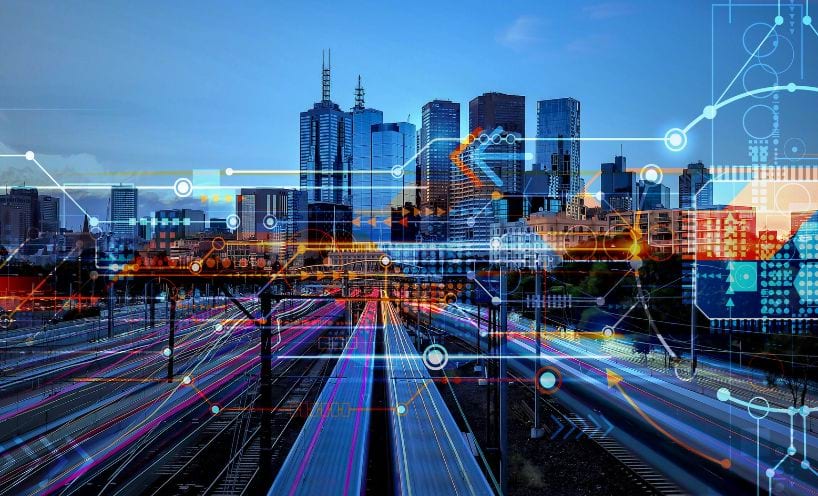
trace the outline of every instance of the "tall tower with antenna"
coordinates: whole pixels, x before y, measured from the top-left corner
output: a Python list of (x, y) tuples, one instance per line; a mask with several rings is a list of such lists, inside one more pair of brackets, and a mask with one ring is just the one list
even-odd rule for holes
[(355, 102), (354, 109), (356, 110), (365, 109), (365, 98), (364, 100), (365, 92), (362, 86), (361, 76), (358, 74), (358, 83), (355, 89)]

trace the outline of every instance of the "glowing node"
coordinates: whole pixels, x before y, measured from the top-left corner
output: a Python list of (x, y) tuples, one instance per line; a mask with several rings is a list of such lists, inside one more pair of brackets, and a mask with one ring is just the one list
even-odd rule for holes
[(603, 336), (607, 338), (613, 337), (614, 333), (614, 329), (610, 326), (605, 326), (602, 331)]
[(794, 446), (790, 446), (787, 450), (788, 455), (792, 456), (796, 454), (796, 449)]
[(802, 19), (803, 24), (808, 26), (812, 24), (812, 20), (811, 16), (807, 16), (809, 15), (805, 16)]
[(604, 306), (605, 304), (605, 298), (603, 297), (597, 297), (596, 300), (596, 304), (599, 306)]
[(403, 415), (406, 413), (407, 409), (405, 405), (401, 404), (399, 404), (396, 409), (397, 414), (399, 415)]
[(603, 195), (601, 191), (597, 191), (599, 192), (594, 193), (594, 197), (597, 201), (601, 202), (603, 198)]
[(493, 305), (495, 305), (496, 306), (501, 304), (502, 302), (501, 298), (498, 296), (494, 296), (491, 300)]
[(215, 404), (213, 405), (212, 405), (210, 410), (214, 415), (219, 413), (221, 410), (220, 406)]
[[(756, 420), (760, 420), (764, 418), (769, 415), (770, 411), (770, 406), (769, 402), (764, 398), (759, 396), (755, 396), (749, 401), (747, 406), (748, 414)], [(755, 414), (759, 412), (761, 414)]]
[(491, 239), (490, 243), (490, 247), (495, 250), (499, 250), (502, 245), (502, 242), (500, 238), (496, 237), (495, 237)]
[(115, 263), (110, 265), (110, 270), (113, 271), (119, 271), (121, 268), (119, 264), (118, 264)]
[(182, 382), (183, 384), (188, 385), (192, 383), (192, 379), (191, 377), (186, 375), (186, 376), (183, 377)]
[(472, 228), (476, 225), (476, 221), (474, 217), (471, 217), (466, 220), (467, 227)]
[(185, 178), (179, 178), (174, 182), (173, 189), (175, 194), (179, 197), (187, 197), (191, 195), (193, 188), (192, 183), (189, 179)]
[(807, 406), (806, 405), (799, 407), (799, 412), (802, 417), (807, 417), (809, 414), (809, 410)]
[(25, 154), (25, 158), (30, 161), (34, 160), (35, 155), (33, 151), (27, 151)]
[(265, 216), (263, 220), (263, 224), (266, 229), (271, 230), (275, 228), (277, 224), (277, 218), (274, 216), (269, 214)]
[(516, 140), (516, 136), (514, 134), (510, 133), (505, 136), (505, 141), (509, 144), (514, 144)]
[(796, 91), (796, 84), (792, 82), (790, 82), (786, 87), (789, 92), (791, 92), (791, 93)]
[(391, 258), (387, 255), (382, 255), (379, 260), (379, 263), (384, 267), (388, 267), (391, 263), (392, 262)]
[(806, 470), (810, 468), (810, 462), (807, 460), (803, 460), (800, 465), (802, 469), (804, 469)]
[(475, 271), (471, 270), (468, 270), (466, 274), (467, 279), (471, 281), (472, 280), (474, 280), (476, 276)]
[(446, 348), (438, 344), (432, 344), (424, 350), (422, 357), (424, 364), (429, 370), (442, 370), (448, 362), (449, 358)]
[(225, 169), (225, 174), (229, 176), (232, 176), (234, 173), (234, 169), (229, 167)]
[(781, 15), (775, 17), (774, 21), (776, 25), (783, 25), (784, 21), (784, 20), (783, 16), (779, 16)]
[(706, 119), (711, 120), (715, 118), (717, 114), (717, 110), (715, 106), (711, 105), (707, 105), (709, 106), (704, 107), (702, 114)]
[(503, 198), (503, 196), (502, 192), (496, 190), (491, 193), (491, 199), (495, 201), (497, 201)]
[(392, 167), (391, 171), (391, 175), (396, 179), (403, 177), (404, 173), (404, 168), (400, 165), (396, 165)]
[(773, 478), (775, 475), (775, 470), (771, 468), (770, 468), (766, 470), (765, 473), (768, 478)]
[(546, 371), (539, 376), (539, 384), (542, 388), (547, 390), (551, 389), (556, 385), (557, 381), (557, 377), (553, 372), (549, 370), (550, 371)]
[(673, 128), (667, 132), (664, 138), (665, 144), (668, 149), (675, 152), (680, 151), (686, 147), (687, 141), (687, 137), (683, 130), (677, 128)]
[(89, 218), (89, 226), (92, 227), (96, 227), (98, 226), (100, 222), (98, 218), (94, 216), (93, 216)]
[(651, 169), (646, 172), (645, 177), (648, 181), (652, 182), (656, 182), (658, 180), (659, 176), (658, 172), (655, 170)]
[(226, 224), (229, 229), (236, 229), (239, 227), (240, 223), (240, 218), (235, 214), (231, 214), (226, 217)]
[(162, 352), (163, 356), (168, 357), (170, 357), (172, 353), (172, 349), (165, 347)]
[(717, 399), (720, 401), (725, 402), (729, 400), (731, 396), (731, 395), (730, 391), (726, 388), (720, 388), (717, 392)]
[(197, 273), (201, 272), (202, 268), (202, 265), (200, 261), (195, 261), (191, 263), (190, 267), (190, 271), (193, 273)]
[(214, 327), (214, 331), (218, 333), (222, 331), (224, 327), (222, 323), (216, 323)]

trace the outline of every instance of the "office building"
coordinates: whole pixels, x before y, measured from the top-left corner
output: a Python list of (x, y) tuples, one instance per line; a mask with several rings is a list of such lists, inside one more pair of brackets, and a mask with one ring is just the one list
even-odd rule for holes
[(9, 230), (8, 234), (4, 234), (9, 240), (16, 239), (18, 235), (22, 235), (17, 245), (28, 239), (35, 239), (39, 236), (40, 228), (40, 213), (37, 189), (28, 187), (13, 187), (4, 195), (0, 195), (0, 205), (9, 207), (17, 212), (6, 211), (6, 224)]
[(110, 211), (111, 233), (116, 237), (124, 239), (134, 239), (137, 235), (137, 221), (138, 191), (136, 187), (132, 185), (121, 185), (111, 187), (110, 206)]
[(695, 209), (710, 209), (714, 206), (713, 199), (713, 191), (712, 176), (708, 168), (700, 161), (696, 163), (689, 164), (679, 177), (679, 204), (681, 209), (693, 209), (695, 204)]
[(455, 166), (452, 172), (450, 222), (450, 241), (488, 241), (490, 237), (490, 227), (493, 222), (515, 220), (523, 215), (522, 202), (522, 193), (525, 170), (524, 143), (521, 139), (525, 134), (525, 97), (498, 93), (486, 93), (471, 100), (469, 104), (469, 131), (474, 134), (479, 128), (478, 139), (463, 154), (468, 171)]
[[(278, 259), (283, 263), (292, 258), (297, 250), (298, 244), (306, 240), (307, 222), (307, 192), (298, 190), (283, 188), (242, 188), (236, 198), (236, 211), (240, 221), (236, 234), (238, 240), (248, 241), (252, 240), (269, 242), (267, 252), (273, 260)], [(213, 229), (213, 219), (211, 219), (211, 229)]]
[(371, 239), (371, 227), (368, 222), (372, 209), (373, 199), (372, 195), (373, 175), (372, 148), (373, 150), (372, 133), (372, 126), (383, 123), (383, 113), (379, 110), (372, 108), (367, 108), (364, 97), (365, 93), (359, 75), (358, 84), (355, 90), (355, 104), (351, 110), (352, 124), (352, 197), (353, 215), (360, 220), (354, 224), (353, 231), (356, 239)]
[(182, 209), (182, 237), (187, 238), (196, 238), (205, 231), (205, 212), (197, 209)]
[(638, 207), (638, 195), (637, 186), (638, 174), (626, 171), (626, 157), (622, 156), (615, 156), (613, 162), (601, 164), (600, 187), (601, 185), (601, 206), (604, 212), (616, 211), (620, 212), (624, 211), (628, 211)]
[[(556, 191), (556, 204), (572, 218), (580, 218), (583, 206), (582, 193), (580, 142), (577, 138), (581, 137), (580, 114), (580, 102), (572, 98), (562, 98), (537, 101), (537, 121), (536, 164), (535, 171), (547, 171), (550, 176), (545, 192)], [(545, 203), (553, 203), (550, 199)]]
[(155, 212), (154, 216), (151, 220), (154, 236), (151, 242), (151, 248), (155, 250), (161, 250), (169, 253), (175, 241), (183, 238), (183, 222), (182, 211), (177, 209), (163, 209)]
[(447, 216), (450, 206), (450, 185), (452, 178), (452, 165), (450, 155), (457, 147), (461, 137), (460, 128), (460, 104), (446, 100), (433, 100), (424, 105), (422, 111), (422, 126), (420, 132), (419, 173), (417, 179), (420, 190), (420, 206), (423, 219), (423, 240), (434, 241), (445, 241), (448, 237), (448, 221)]
[(27, 215), (24, 208), (8, 203), (0, 201), (0, 244), (9, 251), (16, 249), (25, 242), (28, 230)]

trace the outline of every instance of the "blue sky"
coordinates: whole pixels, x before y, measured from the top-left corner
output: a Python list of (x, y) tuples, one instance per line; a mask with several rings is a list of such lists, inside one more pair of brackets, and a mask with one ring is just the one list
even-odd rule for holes
[[(583, 136), (663, 136), (668, 128), (687, 125), (710, 100), (710, 2), (699, 0), (618, 0), (514, 2), (225, 2), (108, 2), (4, 1), (0, 33), (0, 89), (0, 145), (14, 151), (34, 150), (50, 157), (55, 168), (67, 181), (112, 171), (125, 178), (133, 171), (170, 171), (163, 175), (138, 180), (172, 183), (175, 172), (213, 168), (295, 168), (298, 160), (298, 113), (320, 98), (321, 49), (332, 48), (333, 99), (344, 108), (351, 108), (357, 75), (363, 75), (367, 105), (383, 110), (387, 120), (419, 122), (421, 105), (434, 97), (461, 101), (465, 134), (468, 100), (488, 90), (526, 95), (528, 135), (535, 134), (535, 106), (538, 99), (572, 96), (582, 101)], [(691, 135), (687, 150), (673, 155), (660, 144), (624, 144), (631, 168), (651, 163), (677, 168), (711, 153), (703, 127), (701, 136)], [(619, 151), (619, 143), (582, 145), (582, 168), (590, 174)], [(269, 184), (296, 184), (297, 178), (263, 178)]]

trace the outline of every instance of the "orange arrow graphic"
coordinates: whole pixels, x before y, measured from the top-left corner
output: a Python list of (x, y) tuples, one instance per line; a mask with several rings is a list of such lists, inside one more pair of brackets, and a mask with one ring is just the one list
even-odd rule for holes
[(360, 217), (356, 217), (356, 218), (352, 220), (352, 225), (357, 227), (361, 225), (361, 219)]
[(620, 384), (623, 380), (622, 376), (610, 369), (606, 369), (608, 389), (616, 387), (627, 401), (641, 417), (658, 431), (680, 446), (693, 453), (726, 469), (731, 468), (731, 461), (726, 458), (720, 460), (706, 454), (683, 442), (671, 434), (659, 425), (642, 410), (625, 391)]

